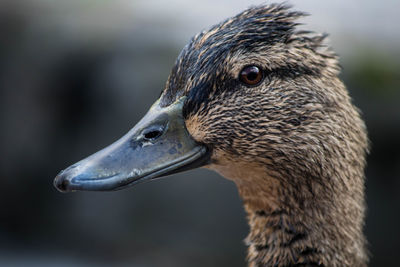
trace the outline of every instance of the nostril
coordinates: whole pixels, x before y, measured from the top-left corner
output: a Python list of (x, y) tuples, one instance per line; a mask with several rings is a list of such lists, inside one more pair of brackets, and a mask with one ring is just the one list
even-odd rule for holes
[(156, 139), (160, 136), (162, 135), (162, 131), (160, 130), (150, 130), (152, 131), (145, 132), (143, 136), (144, 136), (144, 138), (148, 140), (152, 140)]

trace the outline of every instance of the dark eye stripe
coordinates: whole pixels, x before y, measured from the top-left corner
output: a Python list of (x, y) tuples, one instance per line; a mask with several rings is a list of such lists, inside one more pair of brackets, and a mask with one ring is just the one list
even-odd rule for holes
[(298, 65), (294, 65), (290, 66), (283, 66), (275, 68), (270, 70), (266, 70), (266, 75), (269, 75), (276, 76), (282, 79), (289, 78), (295, 78), (303, 75), (307, 75), (316, 76), (320, 75), (320, 71), (317, 67), (315, 68), (311, 68)]
[(210, 82), (202, 82), (190, 90), (183, 108), (183, 116), (185, 119), (189, 117), (190, 114), (193, 114), (197, 112), (200, 108), (202, 104), (207, 105), (210, 95), (212, 86)]

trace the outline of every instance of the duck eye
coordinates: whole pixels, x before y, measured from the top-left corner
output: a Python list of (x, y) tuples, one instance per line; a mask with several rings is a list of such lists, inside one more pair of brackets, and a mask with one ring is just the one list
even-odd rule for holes
[(239, 80), (243, 83), (247, 85), (256, 85), (261, 82), (263, 78), (263, 74), (260, 68), (256, 66), (245, 66), (241, 71), (239, 76)]

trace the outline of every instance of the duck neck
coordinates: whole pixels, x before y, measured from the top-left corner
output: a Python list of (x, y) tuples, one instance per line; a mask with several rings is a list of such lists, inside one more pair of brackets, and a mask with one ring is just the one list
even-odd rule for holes
[[(367, 259), (364, 247), (365, 242), (362, 231), (364, 215), (363, 190), (355, 190), (342, 184), (335, 187), (324, 188), (318, 180), (311, 177), (295, 177), (285, 178), (276, 176), (276, 178), (266, 175), (265, 168), (259, 168), (255, 166), (248, 168), (242, 167), (238, 169), (218, 170), (226, 177), (230, 177), (237, 185), (240, 194), (243, 200), (250, 228), (250, 232), (245, 241), (248, 246), (248, 261), (250, 267), (262, 266), (366, 266)], [(362, 183), (362, 174), (355, 178)]]

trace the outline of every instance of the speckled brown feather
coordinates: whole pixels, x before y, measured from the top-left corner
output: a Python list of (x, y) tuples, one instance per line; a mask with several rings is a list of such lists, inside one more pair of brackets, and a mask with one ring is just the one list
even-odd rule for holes
[[(251, 8), (195, 36), (183, 50), (177, 60), (161, 97), (161, 104), (166, 106), (182, 95), (188, 96), (183, 111), (188, 131), (199, 142), (208, 146), (212, 152), (212, 163), (207, 167), (215, 170), (236, 183), (248, 214), (250, 233), (247, 238), (249, 266), (366, 266), (367, 260), (363, 230), (365, 208), (364, 193), (364, 169), (368, 143), (365, 126), (351, 100), (345, 87), (338, 77), (339, 71), (337, 56), (328, 48), (323, 45), (324, 36), (296, 30), (296, 21), (303, 13), (291, 11), (287, 5), (268, 5)], [(258, 86), (246, 86), (238, 80), (240, 70), (246, 65), (256, 65), (264, 70), (265, 80)]]

